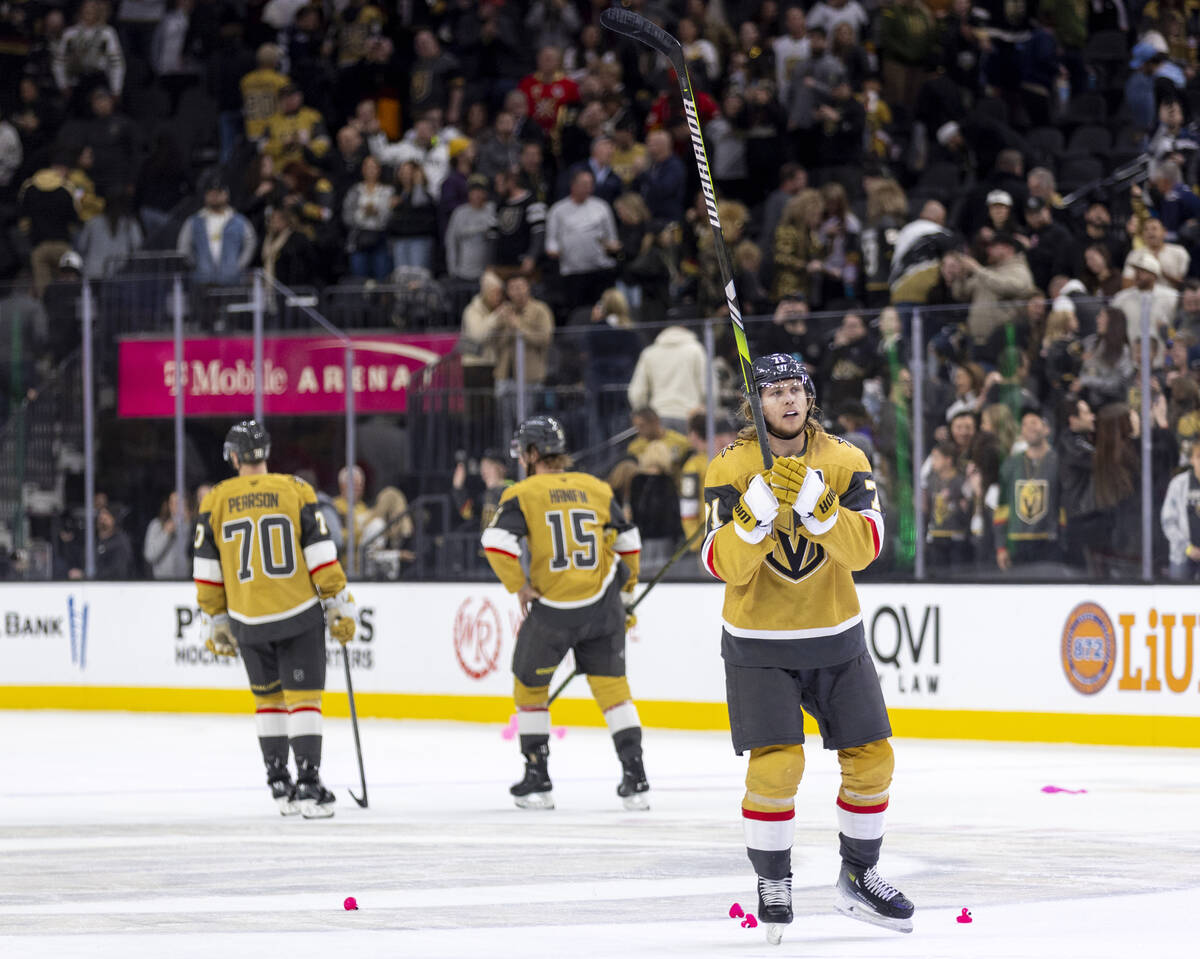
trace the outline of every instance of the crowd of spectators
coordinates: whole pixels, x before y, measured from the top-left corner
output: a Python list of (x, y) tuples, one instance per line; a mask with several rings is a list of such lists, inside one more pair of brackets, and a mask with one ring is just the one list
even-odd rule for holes
[[(735, 279), (755, 352), (793, 352), (812, 368), (827, 421), (866, 442), (893, 497), (903, 498), (905, 439), (917, 415), (935, 444), (926, 465), (927, 536), (949, 557), (1002, 568), (1084, 555), (1096, 575), (1120, 575), (1141, 544), (1094, 537), (1104, 511), (1124, 510), (1141, 477), (1132, 461), (1143, 314), (1149, 312), (1157, 497), (1190, 459), (1200, 363), (1200, 139), (1192, 122), (1200, 100), (1196, 6), (1177, 0), (1013, 3), (957, 0), (630, 0), (680, 38), (692, 78)], [(291, 287), (391, 282), (435, 288), (462, 324), (464, 377), (477, 411), (511, 417), (519, 336), (527, 386), (580, 385), (596, 398), (622, 394), (590, 422), (604, 436), (645, 408), (685, 433), (690, 415), (709, 390), (732, 410), (737, 378), (730, 337), (719, 338), (717, 382), (695, 384), (696, 331), (687, 321), (725, 313), (725, 296), (676, 79), (665, 59), (599, 28), (606, 0), (498, 0), (395, 4), (215, 0), (83, 1), (0, 5), (0, 205), (5, 213), (0, 268), (45, 297), (64, 269), (102, 278), (143, 247), (184, 254), (196, 285), (234, 284), (253, 266)], [(928, 359), (924, 409), (909, 409), (915, 309)], [(1091, 453), (1091, 491), (1064, 497), (1068, 460), (1080, 471)], [(418, 329), (428, 319), (399, 311), (394, 321)], [(1095, 430), (1076, 430), (1084, 403)]]

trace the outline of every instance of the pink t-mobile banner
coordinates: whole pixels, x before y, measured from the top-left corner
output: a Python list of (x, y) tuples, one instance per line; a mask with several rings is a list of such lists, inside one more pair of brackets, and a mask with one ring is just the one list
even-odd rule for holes
[[(269, 336), (264, 338), (264, 410), (268, 415), (337, 414), (345, 409), (344, 347), (339, 340), (325, 336)], [(451, 352), (457, 341), (456, 333), (416, 335), (383, 334), (351, 336), (355, 350), (353, 376), (356, 410), (365, 413), (404, 412), (410, 384), (421, 369)], [(253, 342), (251, 337), (187, 338), (184, 344), (184, 408), (187, 415), (235, 415), (252, 413), (254, 397)], [(173, 339), (131, 339), (119, 343), (119, 417), (169, 417), (175, 415), (175, 368)]]

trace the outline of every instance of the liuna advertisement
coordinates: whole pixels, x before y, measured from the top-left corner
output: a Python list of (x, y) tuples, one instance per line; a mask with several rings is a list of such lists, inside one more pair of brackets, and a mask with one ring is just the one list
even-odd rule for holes
[[(871, 585), (860, 588), (864, 633), (897, 734), (964, 738), (1169, 744), (1200, 747), (1200, 595), (1193, 590), (1161, 587)], [(240, 661), (214, 657), (206, 648), (189, 583), (0, 586), (0, 708), (159, 708), (220, 712), (242, 708), (246, 682)], [(328, 690), (342, 691), (342, 655), (349, 655), (361, 715), (494, 720), (511, 707), (511, 660), (521, 617), (516, 598), (492, 584), (363, 584), (352, 587), (360, 604), (359, 636), (345, 649), (327, 640)], [(720, 656), (722, 590), (719, 584), (662, 584), (642, 603), (627, 642), (628, 676), (647, 725), (713, 729), (724, 724), (724, 669)], [(563, 695), (563, 706), (581, 710), (589, 688), (580, 680)], [(570, 661), (560, 667), (556, 683), (572, 670)]]

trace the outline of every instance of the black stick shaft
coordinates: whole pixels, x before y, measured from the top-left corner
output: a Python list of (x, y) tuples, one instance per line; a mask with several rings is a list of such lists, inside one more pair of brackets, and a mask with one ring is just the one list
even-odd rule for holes
[(360, 736), (359, 732), (349, 659), (348, 650), (343, 645), (342, 653), (345, 675), (345, 679), (357, 759), (360, 776), (362, 794), (361, 798), (350, 791), (352, 797), (361, 808), (368, 808), (368, 799)]

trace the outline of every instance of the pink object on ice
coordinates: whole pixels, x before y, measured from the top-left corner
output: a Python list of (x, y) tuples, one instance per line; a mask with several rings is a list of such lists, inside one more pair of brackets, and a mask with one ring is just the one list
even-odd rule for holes
[(1084, 789), (1075, 790), (1051, 785), (1042, 786), (1042, 792), (1050, 794), (1056, 793), (1077, 794), (1086, 794), (1088, 790)]
[(347, 897), (344, 901), (344, 909), (348, 911), (353, 911), (359, 909), (355, 897)]

